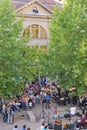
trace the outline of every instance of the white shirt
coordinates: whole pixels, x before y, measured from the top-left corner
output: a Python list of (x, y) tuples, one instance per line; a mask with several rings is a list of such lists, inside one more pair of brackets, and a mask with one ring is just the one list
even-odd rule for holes
[(29, 106), (32, 107), (32, 102), (29, 102)]
[(17, 128), (13, 128), (13, 130), (20, 130)]
[(44, 126), (41, 125), (40, 130), (43, 130)]
[(70, 109), (70, 113), (71, 115), (75, 115), (76, 111), (76, 108), (75, 107), (71, 107)]

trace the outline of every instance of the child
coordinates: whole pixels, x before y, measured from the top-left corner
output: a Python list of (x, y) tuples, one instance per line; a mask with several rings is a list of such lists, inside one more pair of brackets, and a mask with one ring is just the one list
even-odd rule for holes
[(53, 110), (53, 118), (56, 119), (57, 119), (58, 115), (57, 114), (58, 110), (57, 112), (57, 106), (55, 106)]

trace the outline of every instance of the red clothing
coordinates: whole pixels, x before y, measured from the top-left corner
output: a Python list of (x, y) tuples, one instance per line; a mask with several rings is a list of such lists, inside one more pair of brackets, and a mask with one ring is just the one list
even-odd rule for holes
[(24, 97), (22, 97), (22, 101), (25, 102), (26, 101)]
[(83, 124), (85, 124), (85, 117), (81, 117), (80, 119)]
[(54, 108), (53, 113), (56, 114), (57, 114), (57, 110), (58, 109)]

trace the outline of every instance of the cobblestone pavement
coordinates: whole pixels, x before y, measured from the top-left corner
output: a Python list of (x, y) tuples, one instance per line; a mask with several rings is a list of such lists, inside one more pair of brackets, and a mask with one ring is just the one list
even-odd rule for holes
[[(19, 128), (19, 130), (21, 130), (21, 129), (24, 124), (28, 125), (26, 126), (31, 128), (31, 130), (39, 130), (41, 123), (40, 116), (42, 112), (42, 109), (41, 104), (40, 106), (39, 104), (35, 106), (32, 110), (36, 117), (37, 121), (34, 123), (30, 123), (29, 119), (27, 115), (27, 112), (25, 111), (21, 111), (21, 114), (24, 115), (24, 118), (19, 120), (15, 120), (14, 124), (10, 124), (4, 123), (2, 121), (2, 117), (0, 114), (0, 130), (13, 130), (14, 125), (17, 124)], [(47, 123), (48, 121), (54, 123), (53, 116), (53, 108), (55, 104), (56, 103), (52, 103), (51, 105), (51, 109), (45, 109), (44, 107), (44, 115), (46, 119)], [(62, 106), (58, 106), (57, 110), (58, 108), (58, 115), (60, 115), (60, 117), (64, 117), (62, 116), (66, 113), (66, 109), (69, 109), (69, 107)], [(63, 118), (63, 123), (64, 125), (64, 121), (65, 121)], [(78, 111), (79, 111), (78, 107), (77, 110)], [(17, 115), (17, 114), (18, 113), (14, 114)]]

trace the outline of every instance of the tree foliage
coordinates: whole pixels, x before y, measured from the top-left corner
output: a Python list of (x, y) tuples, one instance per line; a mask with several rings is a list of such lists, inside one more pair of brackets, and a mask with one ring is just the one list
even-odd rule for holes
[(23, 92), (21, 90), (24, 86), (24, 81), (32, 80), (35, 78), (37, 69), (36, 70), (35, 64), (35, 60), (37, 56), (36, 48), (30, 49), (32, 48), (27, 47), (27, 44), (26, 44), (29, 40), (29, 36), (27, 36), (27, 35), (23, 37), (22, 34), (23, 29), (22, 26), (23, 19), (17, 20), (17, 15), (15, 12), (13, 7), (11, 7), (11, 2), (8, 0), (9, 1), (4, 1), (2, 0), (0, 3), (0, 95), (2, 95), (4, 97), (8, 96), (12, 97), (14, 93), (19, 93)]
[(58, 7), (56, 5), (55, 10), (53, 16), (50, 23), (50, 45), (48, 53), (45, 56), (45, 57), (47, 61), (45, 65), (45, 66), (49, 66), (47, 68), (48, 75), (55, 78), (58, 78), (58, 83), (62, 86), (66, 87), (67, 86), (74, 86), (78, 88), (78, 91), (82, 91), (86, 89), (87, 85), (87, 1), (85, 0), (68, 0), (66, 5), (63, 7), (62, 11), (59, 11)]

